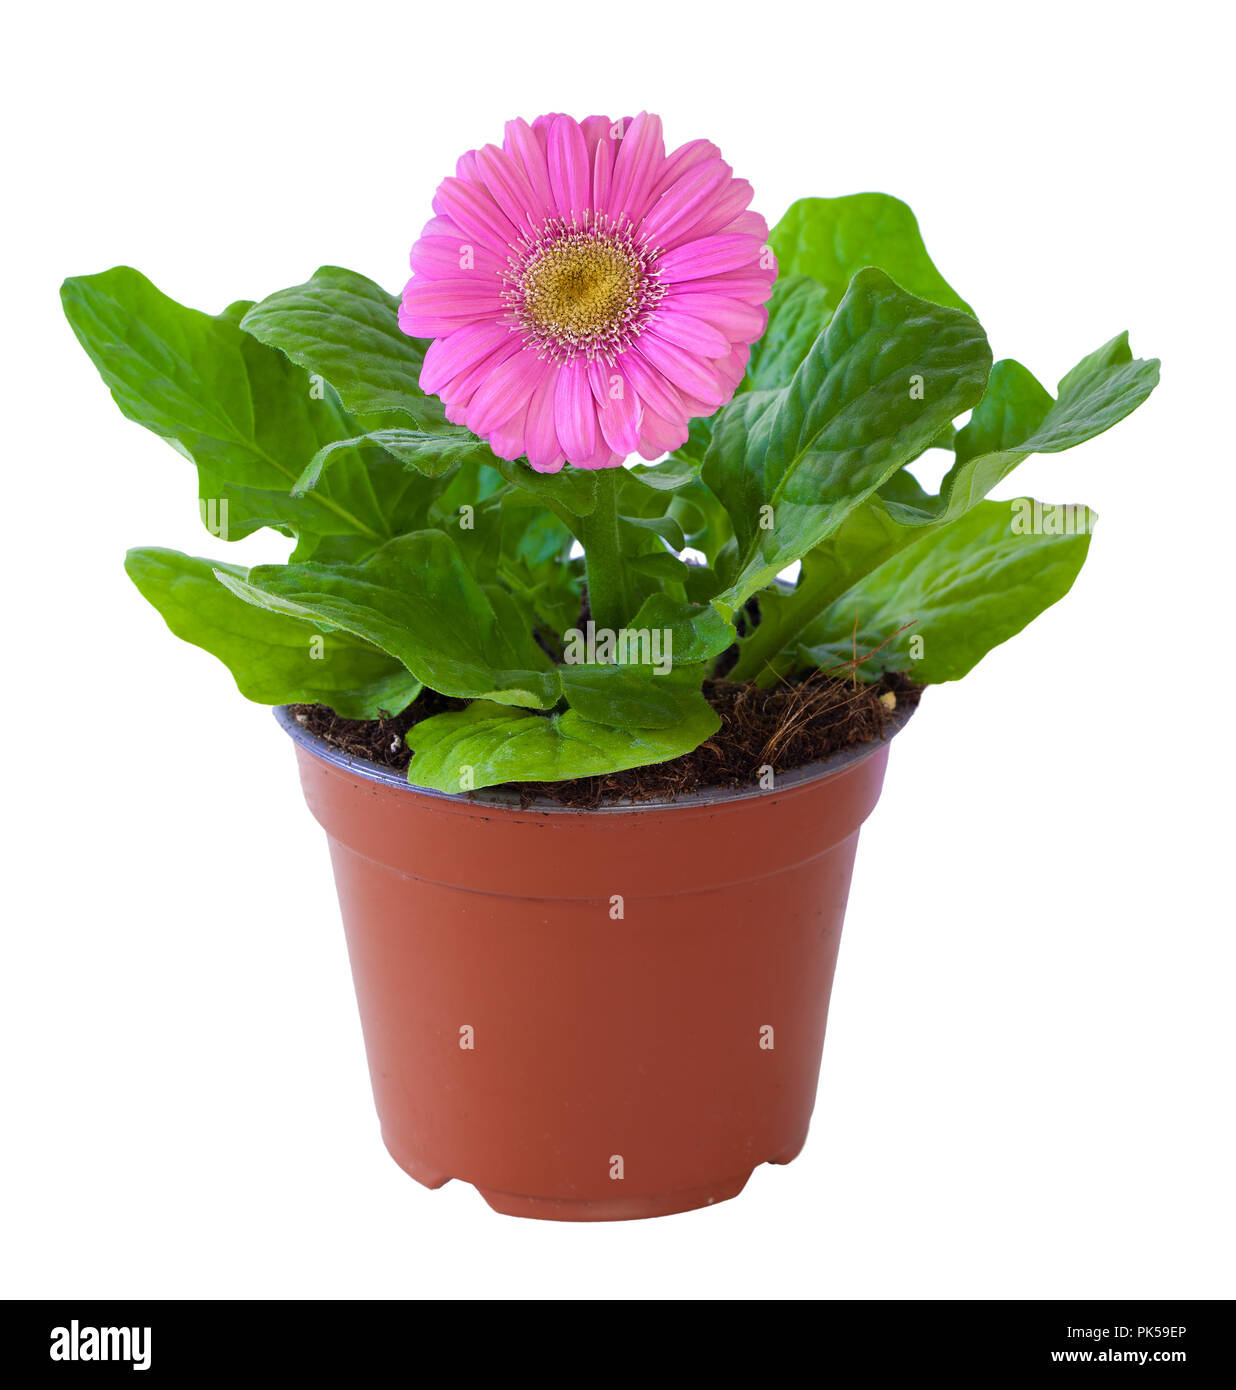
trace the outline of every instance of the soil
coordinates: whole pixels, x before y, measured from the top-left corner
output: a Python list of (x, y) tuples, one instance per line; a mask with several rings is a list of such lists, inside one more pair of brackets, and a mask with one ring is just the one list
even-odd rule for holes
[[(894, 672), (869, 685), (817, 672), (802, 682), (769, 690), (716, 678), (705, 683), (703, 693), (723, 720), (719, 731), (693, 752), (670, 761), (603, 776), (556, 782), (507, 783), (526, 803), (541, 796), (572, 807), (589, 808), (625, 799), (673, 798), (713, 787), (747, 787), (758, 781), (760, 767), (769, 766), (782, 773), (819, 760), (843, 748), (883, 737), (892, 710), (917, 706), (923, 688)], [(467, 704), (426, 691), (400, 716), (371, 720), (344, 720), (325, 705), (295, 705), (290, 708), (301, 725), (333, 747), (389, 768), (405, 771), (412, 757), (403, 735), (420, 720)]]

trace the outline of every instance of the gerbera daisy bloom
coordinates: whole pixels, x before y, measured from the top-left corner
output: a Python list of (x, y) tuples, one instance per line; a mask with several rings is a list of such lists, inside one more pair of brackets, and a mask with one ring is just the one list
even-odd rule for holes
[(426, 353), (419, 385), (445, 402), (447, 418), (483, 437), (502, 458), (526, 457), (537, 471), (618, 466), (634, 452), (653, 460), (685, 442), (690, 418), (711, 414), (733, 396), (768, 317), (764, 307), (777, 273), (764, 218), (747, 208), (753, 193), (708, 141), (694, 140), (665, 155), (660, 117), (643, 113), (629, 121), (551, 115), (508, 122), (502, 149), (489, 145), (464, 155), (436, 192), (433, 217), (411, 251), (412, 278), (404, 290), (398, 321), (405, 334), (435, 339)]

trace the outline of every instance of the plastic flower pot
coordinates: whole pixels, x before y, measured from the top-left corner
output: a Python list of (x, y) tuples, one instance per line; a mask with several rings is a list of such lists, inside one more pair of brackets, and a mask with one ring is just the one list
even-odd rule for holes
[[(411, 787), (402, 775), (333, 750), (280, 708), (276, 717), (294, 740), (306, 802), (328, 835), (382, 1137), (399, 1166), (431, 1189), (455, 1178), (474, 1184), (493, 1209), (510, 1215), (578, 1221), (635, 1219), (685, 1211), (735, 1197), (760, 1163), (787, 1164), (803, 1147), (814, 1105), (830, 996), (859, 829), (880, 796), (888, 741), (867, 743), (780, 778), (773, 790), (715, 791), (678, 800), (581, 811), (539, 801), (524, 809), (505, 792), (452, 796)], [(890, 734), (909, 716), (899, 711)]]

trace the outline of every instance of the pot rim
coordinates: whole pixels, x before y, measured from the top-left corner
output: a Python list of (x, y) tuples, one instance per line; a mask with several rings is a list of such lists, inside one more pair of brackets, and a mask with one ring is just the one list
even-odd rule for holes
[(714, 787), (677, 797), (658, 797), (634, 801), (624, 799), (595, 807), (570, 807), (543, 796), (522, 802), (518, 793), (491, 786), (472, 792), (449, 793), (412, 784), (404, 773), (339, 750), (303, 727), (286, 704), (273, 707), (274, 717), (293, 742), (340, 771), (391, 789), (457, 804), (526, 813), (531, 812), (572, 815), (621, 814), (715, 806), (774, 795), (823, 780), (857, 764), (884, 748), (912, 717), (916, 707), (898, 705), (889, 718), (884, 736), (841, 749), (824, 759), (777, 775), (774, 789)]

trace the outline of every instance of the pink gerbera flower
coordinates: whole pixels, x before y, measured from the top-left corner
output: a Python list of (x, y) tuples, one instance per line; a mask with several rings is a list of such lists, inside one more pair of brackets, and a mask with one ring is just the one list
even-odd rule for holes
[(690, 418), (710, 414), (731, 398), (746, 369), (752, 343), (763, 333), (776, 266), (763, 217), (747, 210), (752, 194), (709, 141), (691, 141), (666, 156), (659, 117), (643, 113), (628, 122), (593, 115), (581, 123), (561, 114), (508, 122), (502, 149), (489, 145), (464, 155), (436, 192), (433, 217), (410, 253), (413, 276), (405, 289), (398, 319), (404, 333), (435, 340), (426, 352), (420, 385), (444, 401), (448, 418), (486, 439), (500, 457), (525, 456), (538, 471), (619, 466), (633, 452), (652, 460), (684, 443)]

